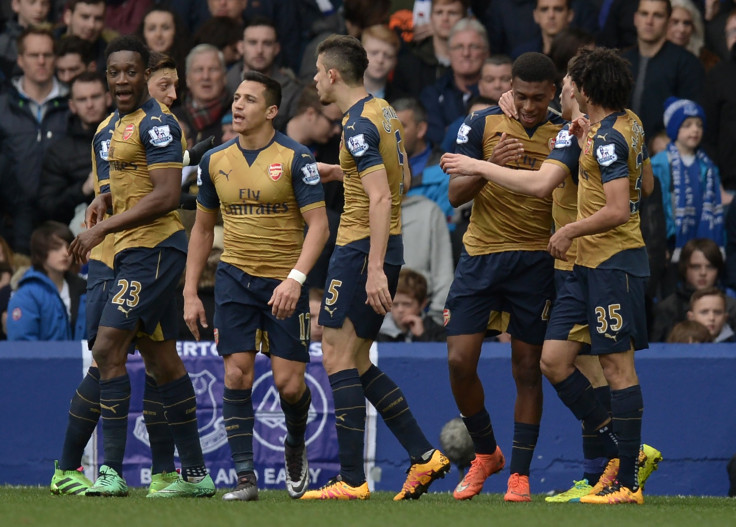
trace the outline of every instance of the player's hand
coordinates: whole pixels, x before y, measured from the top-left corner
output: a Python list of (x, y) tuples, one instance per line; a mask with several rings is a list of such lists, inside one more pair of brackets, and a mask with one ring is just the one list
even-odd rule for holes
[(482, 165), (483, 161), (477, 160), (461, 154), (450, 153), (446, 153), (441, 157), (440, 164), (443, 171), (451, 176), (457, 177), (460, 176), (478, 176), (482, 169)]
[(184, 319), (186, 324), (196, 341), (200, 341), (199, 324), (204, 328), (208, 328), (204, 306), (200, 298), (196, 295), (184, 295)]
[(70, 245), (68, 252), (74, 258), (75, 262), (84, 263), (88, 261), (89, 254), (92, 249), (103, 241), (106, 235), (99, 225), (93, 226), (93, 228), (80, 232)]
[(392, 308), (392, 299), (389, 291), (387, 279), (383, 270), (372, 272), (369, 269), (366, 284), (366, 291), (367, 297), (366, 304), (370, 305), (377, 314), (384, 315)]
[(295, 279), (287, 278), (274, 289), (271, 299), (268, 301), (268, 305), (272, 307), (272, 313), (277, 319), (282, 320), (291, 316), (294, 312), (299, 298), (301, 294), (302, 286)]
[(193, 166), (198, 165), (204, 154), (210, 149), (214, 147), (214, 143), (215, 137), (212, 135), (196, 144), (185, 152), (184, 165), (187, 166)]
[(111, 204), (111, 197), (110, 193), (105, 193), (97, 196), (88, 206), (85, 213), (85, 224), (88, 229), (92, 228), (98, 223), (102, 221), (107, 211)]
[(576, 136), (579, 142), (584, 141), (590, 129), (590, 121), (585, 116), (581, 116), (571, 122), (568, 130), (570, 134)]
[(567, 261), (566, 255), (571, 245), (573, 240), (567, 233), (568, 232), (563, 226), (563, 228), (554, 233), (551, 237), (548, 244), (548, 251), (554, 258)]
[(514, 101), (513, 94), (513, 90), (508, 90), (502, 94), (498, 101), (498, 105), (505, 115), (510, 118), (514, 119), (518, 119), (518, 113)]
[(401, 324), (407, 327), (411, 331), (412, 335), (416, 337), (420, 337), (424, 332), (423, 320), (421, 316), (415, 315), (406, 315), (401, 322)]
[(331, 181), (344, 181), (344, 174), (342, 170), (339, 165), (335, 164), (329, 164), (318, 162), (317, 164), (317, 168), (320, 175), (320, 180), (322, 184), (327, 183)]
[(509, 137), (506, 133), (502, 133), (501, 138), (494, 148), (491, 157), (487, 160), (500, 166), (504, 166), (510, 163), (518, 161), (523, 154), (524, 150), (522, 143), (517, 138)]

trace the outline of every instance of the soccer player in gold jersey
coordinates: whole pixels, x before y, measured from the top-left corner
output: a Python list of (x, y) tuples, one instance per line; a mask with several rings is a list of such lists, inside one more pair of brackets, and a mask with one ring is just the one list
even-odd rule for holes
[(402, 140), (402, 126), (395, 111), (386, 101), (369, 96), (363, 84), (363, 76), (368, 63), (366, 52), (356, 38), (334, 35), (319, 45), (315, 80), (321, 101), (325, 104), (335, 102), (344, 114), (339, 167), (325, 167), (343, 180), (345, 189), (345, 206), (337, 236), (336, 247), (330, 262), (319, 319), (324, 328), (322, 345), (324, 366), (328, 374), (334, 397), (341, 474), (321, 489), (307, 492), (301, 499), (367, 499), (370, 495), (363, 467), (363, 453), (366, 398), (373, 404), (412, 459), (406, 482), (393, 500), (418, 499), (436, 478), (442, 477), (450, 468), (449, 460), (431, 445), (417, 424), (399, 387), (370, 361), (369, 350), (391, 305), (403, 259), (400, 206), (403, 186), (410, 182), (408, 159)]

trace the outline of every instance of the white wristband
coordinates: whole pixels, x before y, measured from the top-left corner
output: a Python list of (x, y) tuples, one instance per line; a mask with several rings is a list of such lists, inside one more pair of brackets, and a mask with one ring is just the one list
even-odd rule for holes
[(307, 276), (303, 273), (300, 271), (296, 269), (292, 269), (289, 273), (287, 277), (296, 281), (301, 285), (303, 285), (306, 280)]

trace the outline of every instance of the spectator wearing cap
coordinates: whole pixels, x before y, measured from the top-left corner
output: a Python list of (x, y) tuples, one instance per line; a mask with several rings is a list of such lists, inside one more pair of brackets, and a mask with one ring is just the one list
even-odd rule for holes
[(722, 190), (718, 168), (700, 147), (705, 123), (705, 113), (701, 106), (690, 100), (671, 97), (665, 101), (664, 123), (670, 142), (666, 149), (652, 158), (652, 168), (661, 185), (669, 248), (673, 263), (678, 262), (680, 250), (692, 238), (707, 238), (713, 240), (723, 250), (725, 244), (722, 202)]

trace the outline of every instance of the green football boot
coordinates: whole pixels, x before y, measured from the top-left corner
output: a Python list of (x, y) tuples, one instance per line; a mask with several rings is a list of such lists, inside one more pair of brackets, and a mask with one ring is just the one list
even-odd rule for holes
[(79, 470), (61, 470), (57, 460), (54, 463), (55, 468), (50, 485), (50, 493), (58, 495), (84, 495), (87, 489), (92, 486), (92, 482), (86, 477), (83, 471)]

